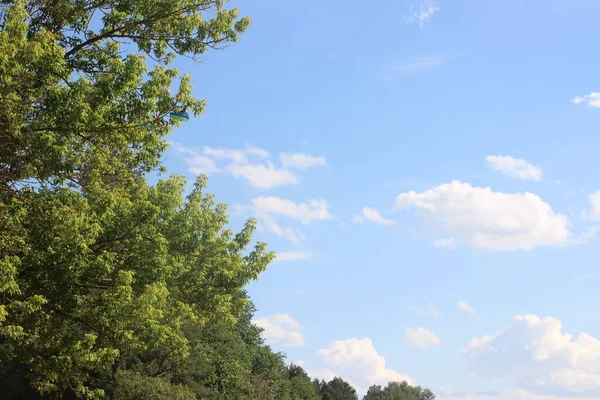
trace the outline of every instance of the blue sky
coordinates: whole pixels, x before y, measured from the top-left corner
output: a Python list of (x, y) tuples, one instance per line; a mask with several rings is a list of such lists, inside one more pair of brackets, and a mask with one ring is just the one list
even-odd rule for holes
[(165, 163), (171, 173), (185, 174), (191, 181), (199, 171), (210, 175), (208, 191), (230, 206), (232, 227), (240, 227), (247, 217), (257, 217), (261, 228), (255, 238), (268, 242), (280, 257), (249, 289), (258, 309), (256, 317), (273, 347), (286, 353), (290, 362), (300, 362), (313, 374), (327, 379), (339, 374), (364, 393), (370, 384), (403, 378), (433, 390), (441, 400), (521, 400), (600, 399), (600, 307), (597, 228), (600, 209), (598, 162), (600, 114), (599, 74), (600, 0), (421, 1), (385, 0), (374, 4), (352, 1), (247, 0), (230, 3), (254, 21), (242, 40), (223, 51), (208, 53), (200, 65), (180, 59), (176, 67), (192, 75), (196, 96), (207, 100), (206, 114), (175, 129)]

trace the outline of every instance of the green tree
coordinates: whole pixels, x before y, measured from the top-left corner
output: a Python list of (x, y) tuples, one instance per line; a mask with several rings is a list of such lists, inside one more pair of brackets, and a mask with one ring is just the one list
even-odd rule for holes
[[(143, 176), (158, 167), (172, 126), (164, 123), (169, 112), (183, 103), (195, 114), (202, 112), (205, 103), (193, 97), (189, 79), (168, 66), (176, 55), (194, 57), (237, 40), (250, 22), (247, 18), (238, 19), (236, 9), (226, 10), (220, 0), (56, 0), (18, 1), (5, 0), (0, 3), (0, 225), (0, 371), (3, 377), (0, 388), (3, 398), (28, 398), (34, 395), (73, 396), (80, 398), (147, 398), (149, 391), (173, 398), (189, 398), (192, 389), (177, 385), (176, 378), (194, 353), (203, 350), (201, 338), (210, 337), (209, 329), (231, 329), (250, 302), (241, 289), (264, 270), (273, 257), (262, 242), (247, 251), (256, 222), (251, 219), (237, 235), (225, 228), (227, 221), (226, 207), (204, 192), (205, 178), (200, 176), (190, 194), (184, 198), (185, 180), (175, 175), (150, 187)], [(223, 388), (229, 384), (228, 374), (220, 374)], [(179, 78), (179, 87), (173, 91), (172, 81)], [(204, 329), (201, 335), (193, 336), (196, 328)]]
[(304, 369), (298, 365), (292, 364), (287, 367), (287, 376), (290, 381), (290, 396), (291, 400), (320, 400), (321, 398), (319, 392)]
[(385, 400), (385, 395), (383, 390), (380, 385), (372, 385), (368, 390), (367, 394), (364, 396), (363, 400)]
[(321, 393), (320, 393), (323, 400), (358, 400), (358, 397), (356, 391), (350, 384), (339, 377), (334, 377), (331, 381), (327, 382), (322, 388)]
[(363, 400), (435, 400), (435, 395), (430, 390), (419, 387), (410, 386), (407, 382), (391, 382), (382, 389), (381, 386), (375, 385), (370, 387), (369, 390)]
[[(162, 123), (175, 104), (186, 104), (195, 115), (203, 111), (205, 103), (193, 97), (188, 74), (180, 77), (177, 70), (168, 66), (175, 56), (199, 57), (209, 48), (220, 48), (236, 40), (249, 24), (249, 18), (238, 19), (237, 9), (225, 10), (223, 0), (101, 0), (1, 0), (0, 5), (0, 85), (2, 92), (0, 100), (0, 187), (15, 196), (24, 181), (30, 180), (42, 185), (72, 184), (78, 187), (98, 186), (98, 181), (113, 183), (128, 178), (131, 172), (142, 174), (160, 166), (160, 158), (166, 147), (165, 137), (172, 128)], [(172, 82), (179, 77), (179, 87), (173, 93)]]

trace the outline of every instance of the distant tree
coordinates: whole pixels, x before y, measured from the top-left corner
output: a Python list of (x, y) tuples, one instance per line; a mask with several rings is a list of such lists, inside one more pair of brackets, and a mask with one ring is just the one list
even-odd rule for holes
[(316, 389), (319, 394), (323, 394), (322, 393), (327, 382), (326, 381), (322, 379), (320, 380), (317, 378), (313, 378), (312, 383), (313, 385)]
[(435, 400), (435, 395), (430, 390), (426, 389), (424, 390), (418, 386), (417, 387), (411, 386), (406, 382), (391, 382), (383, 389), (379, 386), (371, 386), (368, 391), (363, 400)]
[(322, 400), (319, 392), (304, 369), (300, 365), (291, 364), (287, 369), (287, 374), (290, 381), (290, 396), (291, 400)]
[(323, 400), (358, 400), (357, 392), (350, 384), (339, 377), (335, 377), (324, 385), (321, 392), (321, 396)]
[(384, 394), (383, 390), (380, 385), (374, 385), (369, 388), (369, 389), (363, 400), (385, 400)]

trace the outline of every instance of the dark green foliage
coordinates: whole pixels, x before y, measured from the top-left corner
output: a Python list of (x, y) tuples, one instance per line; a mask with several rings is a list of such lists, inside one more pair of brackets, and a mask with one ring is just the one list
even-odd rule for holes
[(420, 387), (414, 387), (407, 384), (407, 382), (391, 382), (383, 389), (378, 384), (370, 387), (367, 394), (364, 398), (364, 400), (435, 400), (435, 395), (427, 389), (423, 389)]
[(325, 384), (322, 388), (320, 393), (323, 400), (358, 400), (358, 397), (356, 391), (350, 384), (339, 377), (335, 377), (335, 378)]
[(161, 400), (165, 399), (180, 400), (193, 400), (197, 398), (192, 391), (186, 386), (170, 384), (169, 380), (158, 377), (152, 377), (131, 371), (119, 371), (116, 375), (116, 384), (114, 396), (114, 400)]
[(321, 399), (320, 393), (315, 386), (306, 372), (298, 365), (291, 364), (287, 369), (287, 376), (290, 382), (290, 396), (291, 400), (317, 400)]

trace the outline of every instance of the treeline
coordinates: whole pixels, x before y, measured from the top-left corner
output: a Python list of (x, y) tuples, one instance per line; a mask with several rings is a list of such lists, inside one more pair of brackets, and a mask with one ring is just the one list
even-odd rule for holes
[[(251, 323), (255, 309), (244, 289), (275, 257), (262, 242), (251, 244), (256, 221), (250, 219), (238, 233), (229, 230), (226, 207), (204, 192), (207, 178), (200, 176), (187, 196), (184, 178), (173, 174), (150, 186), (146, 179), (149, 172), (165, 172), (161, 162), (173, 124), (168, 115), (184, 106), (194, 115), (202, 113), (204, 102), (193, 97), (189, 77), (168, 66), (176, 56), (196, 57), (237, 40), (251, 22), (217, 0), (0, 0), (0, 398), (4, 399), (225, 400), (357, 399), (356, 391), (339, 377), (329, 382), (312, 380), (298, 365), (287, 366), (283, 355), (265, 345), (259, 328)], [(367, 399), (433, 399), (431, 392), (394, 382), (385, 388), (371, 387)]]

